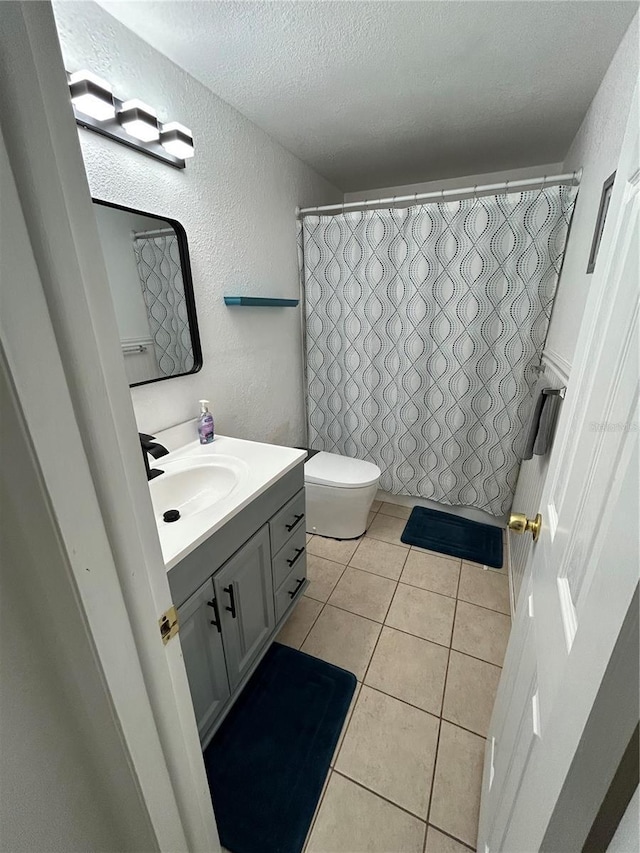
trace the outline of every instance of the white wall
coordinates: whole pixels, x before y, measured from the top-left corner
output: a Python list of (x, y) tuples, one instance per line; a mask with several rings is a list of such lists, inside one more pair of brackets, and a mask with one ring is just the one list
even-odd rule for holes
[(560, 286), (556, 298), (548, 336), (546, 349), (556, 359), (571, 365), (588, 291), (593, 276), (585, 274), (597, 216), (603, 182), (616, 170), (634, 88), (638, 78), (639, 30), (639, 16), (636, 15), (620, 45), (564, 161), (564, 169), (568, 171), (582, 167), (583, 174), (565, 257)]
[(158, 108), (160, 120), (175, 119), (193, 129), (196, 154), (181, 172), (87, 131), (79, 130), (92, 195), (99, 198), (179, 220), (187, 230), (204, 362), (201, 373), (131, 390), (140, 430), (153, 432), (196, 415), (198, 398), (211, 399), (218, 432), (277, 443), (298, 443), (303, 437), (300, 317), (298, 309), (226, 309), (222, 295), (299, 296), (294, 207), (342, 201), (342, 194), (251, 122), (91, 2), (54, 2), (54, 9), (67, 70), (89, 69), (111, 81), (117, 94), (138, 97)]

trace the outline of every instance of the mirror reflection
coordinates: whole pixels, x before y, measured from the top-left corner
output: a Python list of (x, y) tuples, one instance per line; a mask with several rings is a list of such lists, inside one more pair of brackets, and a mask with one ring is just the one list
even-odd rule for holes
[(183, 227), (177, 222), (94, 200), (94, 207), (119, 329), (125, 369), (131, 386), (196, 372), (202, 366), (186, 238)]

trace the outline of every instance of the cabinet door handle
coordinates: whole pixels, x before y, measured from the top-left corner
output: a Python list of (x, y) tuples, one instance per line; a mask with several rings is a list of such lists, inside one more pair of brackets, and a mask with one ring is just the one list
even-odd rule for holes
[(219, 614), (217, 599), (215, 598), (207, 602), (208, 606), (212, 607), (214, 610), (215, 619), (210, 620), (210, 624), (214, 625), (219, 633), (221, 633), (220, 615)]
[(293, 599), (299, 591), (304, 583), (305, 580), (304, 576), (303, 578), (297, 579), (297, 584), (294, 590), (292, 591), (288, 591), (289, 596)]
[(230, 602), (230, 606), (227, 606), (225, 609), (231, 613), (232, 618), (236, 619), (236, 609), (235, 604), (233, 584), (228, 585), (230, 586), (224, 588), (223, 591), (229, 594)]
[(296, 550), (295, 556), (291, 559), (286, 561), (291, 568), (305, 551), (304, 547), (297, 549)]
[(286, 525), (286, 529), (289, 533), (295, 528), (304, 517), (304, 513), (293, 516), (294, 520), (291, 524)]

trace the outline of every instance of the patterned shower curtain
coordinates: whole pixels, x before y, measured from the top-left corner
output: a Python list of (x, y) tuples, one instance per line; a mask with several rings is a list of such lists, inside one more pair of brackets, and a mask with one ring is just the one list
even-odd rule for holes
[(308, 446), (373, 461), (382, 469), (381, 487), (391, 493), (418, 496), (451, 505), (474, 506), (501, 517), (511, 508), (542, 350), (545, 341), (576, 192), (571, 186), (410, 207), (304, 218), (299, 233), (300, 262), (305, 300)]
[(134, 234), (133, 244), (140, 281), (145, 302), (158, 366), (163, 376), (174, 376), (192, 371), (194, 363), (190, 330), (185, 298), (178, 242), (174, 230)]

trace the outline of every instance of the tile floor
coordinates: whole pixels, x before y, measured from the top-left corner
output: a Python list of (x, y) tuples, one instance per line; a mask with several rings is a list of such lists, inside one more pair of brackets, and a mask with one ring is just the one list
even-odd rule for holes
[(460, 853), (475, 848), (485, 739), (510, 627), (508, 579), (505, 572), (486, 571), (481, 566), (402, 544), (399, 539), (411, 509), (391, 504), (374, 502), (366, 535), (357, 541), (340, 541), (308, 536), (308, 589), (277, 640), (354, 672), (359, 682), (306, 844), (306, 853)]

